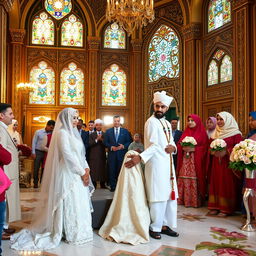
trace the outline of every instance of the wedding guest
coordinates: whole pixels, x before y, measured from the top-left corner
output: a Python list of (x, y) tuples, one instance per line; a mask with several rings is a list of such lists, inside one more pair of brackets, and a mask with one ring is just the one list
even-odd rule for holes
[[(177, 146), (178, 144), (179, 139), (180, 141), (180, 137), (181, 137), (183, 132), (182, 131), (177, 129), (178, 127), (178, 118), (174, 118), (171, 120), (172, 132), (173, 138), (176, 145)], [(175, 171), (177, 171), (177, 165), (178, 153), (174, 155), (173, 154), (173, 159), (174, 163)]]
[[(208, 137), (206, 133), (205, 128), (199, 116), (192, 114), (187, 117), (187, 127), (183, 133), (181, 137), (177, 146), (178, 148), (178, 165), (177, 169), (178, 179), (178, 194), (179, 192), (178, 204), (183, 205), (186, 207), (201, 207), (205, 199), (206, 191), (206, 168), (205, 161), (207, 157), (208, 147)], [(193, 137), (197, 143), (194, 148), (188, 147), (182, 147), (180, 143), (186, 136)]]
[[(89, 163), (90, 151), (89, 138), (91, 134), (95, 131), (95, 127), (94, 120), (90, 120), (88, 123), (88, 132), (87, 130), (85, 136), (85, 140), (84, 144), (85, 142), (86, 154), (86, 159)], [(83, 136), (82, 139), (84, 140)]]
[(11, 105), (4, 103), (0, 103), (0, 142), (4, 148), (10, 152), (12, 156), (12, 160), (10, 164), (6, 166), (4, 166), (4, 170), (6, 174), (12, 183), (10, 187), (6, 192), (6, 200), (7, 204), (6, 211), (6, 222), (4, 226), (4, 233), (11, 234), (15, 232), (15, 229), (10, 228), (9, 225), (10, 222), (17, 221), (21, 219), (20, 195), (19, 186), (19, 169), (18, 150), (14, 142), (9, 134), (7, 130), (8, 126), (12, 123), (14, 116)]
[[(9, 185), (7, 183), (2, 189), (3, 183), (1, 187), (0, 198), (0, 256), (2, 255), (1, 242), (1, 240), (5, 240), (10, 238), (8, 237), (11, 235), (5, 234), (3, 235), (6, 237), (2, 237), (2, 234), (5, 221), (6, 204), (5, 197), (5, 192)], [(11, 157), (11, 153), (8, 151), (0, 144), (0, 164), (1, 180), (6, 177), (1, 176), (4, 175), (3, 171), (4, 165), (6, 165), (10, 164), (12, 159)], [(10, 185), (10, 180), (9, 183)]]
[(131, 150), (137, 151), (138, 153), (142, 153), (144, 150), (144, 146), (141, 142), (141, 137), (139, 133), (135, 133), (133, 137), (133, 142), (129, 145), (128, 150), (128, 151)]
[(18, 121), (13, 119), (12, 122), (13, 123), (8, 126), (8, 131), (13, 141), (15, 142), (16, 146), (22, 144), (23, 144), (22, 138), (19, 132), (17, 131), (18, 127)]
[(213, 133), (216, 127), (217, 123), (217, 121), (215, 117), (210, 117), (207, 119), (206, 126), (206, 130), (209, 140), (211, 137), (211, 136)]
[(111, 189), (110, 191), (113, 192), (115, 191), (117, 181), (118, 177), (123, 161), (125, 155), (128, 149), (128, 147), (132, 141), (130, 134), (128, 130), (124, 128), (121, 128), (120, 117), (121, 116), (114, 116), (113, 119), (113, 128), (108, 129), (105, 134), (104, 143), (108, 149), (108, 157), (109, 177), (109, 181)]
[(212, 156), (211, 164), (210, 169), (210, 179), (209, 196), (208, 209), (210, 210), (209, 214), (216, 215), (224, 217), (231, 214), (239, 208), (239, 199), (241, 188), (241, 184), (242, 180), (238, 173), (233, 171), (229, 167), (229, 158), (231, 153), (234, 146), (242, 140), (242, 136), (237, 123), (235, 119), (230, 113), (226, 112), (221, 112), (216, 115), (217, 121), (217, 125), (215, 130), (211, 137), (211, 141), (210, 142), (216, 139), (221, 139), (226, 142), (227, 146), (223, 151), (217, 151), (211, 152)]
[[(32, 142), (32, 157), (34, 160), (34, 169), (33, 178), (34, 188), (38, 188), (38, 178), (39, 170), (43, 163), (44, 157), (44, 151), (41, 150), (42, 144), (42, 143), (44, 136), (50, 133), (52, 133), (53, 130), (55, 125), (55, 121), (53, 120), (49, 120), (47, 123), (45, 128), (43, 129), (37, 130), (34, 135)], [(43, 172), (43, 168), (41, 171)]]
[[(249, 123), (250, 131), (247, 136), (247, 138), (252, 140), (256, 141), (256, 111), (253, 111), (249, 113)], [(250, 198), (249, 199), (249, 206), (253, 217), (256, 218), (256, 193), (254, 193), (254, 197)], [(256, 182), (255, 178), (254, 181)], [(256, 188), (256, 183), (255, 186)]]
[(78, 115), (78, 111), (72, 108), (65, 108), (59, 113), (48, 152), (39, 199), (38, 205), (34, 214), (34, 220), (30, 226), (11, 237), (11, 248), (17, 250), (45, 250), (54, 248), (58, 246), (64, 237), (67, 243), (75, 245), (82, 245), (92, 240), (93, 236), (91, 216), (91, 208), (90, 195), (93, 189), (89, 174), (90, 172), (89, 167), (85, 159), (85, 150), (79, 133), (77, 129)]
[(82, 139), (85, 149), (86, 150), (89, 146), (89, 133), (87, 132), (83, 129), (82, 128), (83, 124), (83, 120), (81, 119), (78, 120), (77, 128)]
[(101, 188), (106, 188), (105, 183), (107, 178), (106, 163), (106, 148), (103, 142), (105, 134), (102, 130), (103, 125), (103, 121), (100, 119), (96, 119), (94, 122), (96, 131), (90, 134), (89, 139), (90, 152), (89, 159), (89, 165), (90, 167), (92, 180), (95, 188), (97, 187), (97, 181), (101, 182), (100, 183)]

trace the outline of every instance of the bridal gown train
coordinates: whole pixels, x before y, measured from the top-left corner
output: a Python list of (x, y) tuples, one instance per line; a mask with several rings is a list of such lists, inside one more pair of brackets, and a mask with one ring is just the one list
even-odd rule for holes
[[(34, 250), (38, 249), (43, 250), (54, 248), (58, 246), (63, 237), (68, 243), (77, 245), (85, 243), (92, 240), (93, 236), (91, 221), (91, 206), (89, 186), (85, 186), (82, 181), (81, 176), (88, 165), (82, 152), (83, 144), (78, 141), (75, 141), (66, 131), (61, 129), (57, 134), (57, 146), (60, 153), (57, 168), (59, 168), (58, 177), (52, 177), (54, 185), (52, 188), (49, 184), (48, 199), (46, 203), (46, 207), (43, 208), (39, 218), (32, 226), (27, 229), (24, 229), (11, 237), (11, 248), (18, 250)], [(55, 191), (57, 187), (59, 191)]]

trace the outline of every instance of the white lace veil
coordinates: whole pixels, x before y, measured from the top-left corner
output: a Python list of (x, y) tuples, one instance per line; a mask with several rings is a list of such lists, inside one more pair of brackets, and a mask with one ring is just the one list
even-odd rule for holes
[[(60, 145), (60, 140), (64, 143), (68, 140), (72, 153), (72, 158), (83, 168), (87, 167), (85, 156), (85, 149), (80, 135), (77, 128), (72, 126), (72, 122), (77, 110), (72, 108), (65, 108), (59, 113), (52, 136), (49, 148), (42, 181), (40, 198), (35, 211), (32, 224), (29, 229), (37, 233), (51, 232), (53, 230), (54, 220), (54, 213), (61, 202), (72, 189), (77, 181), (71, 171), (70, 177), (66, 180), (64, 185), (60, 177), (62, 171), (60, 165), (61, 156)], [(60, 130), (64, 130), (68, 136), (64, 138), (60, 136)], [(89, 188), (92, 194), (94, 188), (90, 178)], [(73, 168), (69, 163), (65, 163), (65, 159), (62, 160), (67, 168)]]

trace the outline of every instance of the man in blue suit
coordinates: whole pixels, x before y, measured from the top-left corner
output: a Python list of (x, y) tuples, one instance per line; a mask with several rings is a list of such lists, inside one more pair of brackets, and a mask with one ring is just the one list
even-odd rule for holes
[(113, 119), (113, 123), (114, 127), (107, 130), (105, 134), (104, 143), (105, 145), (108, 149), (108, 158), (109, 178), (109, 182), (111, 189), (110, 191), (113, 192), (115, 191), (117, 181), (124, 157), (132, 140), (131, 136), (128, 130), (120, 127), (120, 116), (114, 116)]

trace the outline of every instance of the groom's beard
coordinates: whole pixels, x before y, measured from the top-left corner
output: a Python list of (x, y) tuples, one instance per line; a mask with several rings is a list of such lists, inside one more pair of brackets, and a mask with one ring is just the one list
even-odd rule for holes
[(164, 117), (165, 115), (166, 114), (160, 111), (156, 111), (155, 113), (154, 111), (154, 116), (158, 119), (160, 119)]

